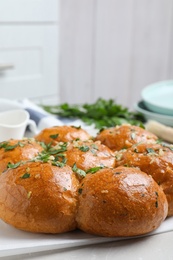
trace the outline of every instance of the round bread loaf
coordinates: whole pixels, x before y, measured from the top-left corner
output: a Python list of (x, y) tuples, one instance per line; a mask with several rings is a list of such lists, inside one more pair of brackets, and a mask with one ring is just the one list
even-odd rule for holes
[(49, 144), (56, 145), (58, 141), (59, 142), (69, 142), (78, 139), (85, 141), (86, 140), (91, 139), (91, 137), (88, 132), (81, 128), (82, 127), (69, 126), (63, 125), (65, 126), (56, 126), (48, 128), (43, 129), (39, 134), (35, 136), (35, 139), (38, 141), (46, 143), (44, 144)]
[(88, 174), (83, 180), (80, 185), (79, 192), (79, 203), (76, 221), (77, 219), (78, 228), (88, 233), (104, 236), (132, 236), (145, 234), (154, 230), (161, 224), (166, 217), (168, 208), (166, 197), (160, 186), (154, 181), (152, 177), (137, 169), (125, 167), (119, 167), (114, 169), (103, 169), (93, 174)]
[(100, 141), (111, 149), (117, 151), (115, 150), (120, 150), (122, 149), (131, 147), (133, 144), (141, 142), (151, 143), (158, 139), (159, 138), (155, 135), (140, 127), (132, 125), (125, 124), (123, 125), (114, 127), (102, 130), (101, 132), (97, 134), (96, 139), (96, 140), (100, 140)]
[(7, 223), (19, 229), (32, 232), (51, 233), (61, 233), (73, 230), (76, 228), (76, 220), (75, 222), (78, 189), (78, 180), (69, 166), (60, 167), (54, 166), (49, 163), (35, 162), (28, 162), (14, 169), (10, 169), (0, 175), (0, 218)]
[[(87, 132), (80, 128), (70, 127), (52, 127), (44, 130), (35, 139), (11, 140), (0, 143), (0, 218), (7, 223), (19, 229), (32, 232), (49, 233), (63, 233), (78, 228), (88, 233), (104, 236), (132, 236), (145, 234), (158, 228), (167, 216), (173, 216), (173, 146), (164, 143), (160, 144), (156, 143), (157, 137), (138, 127), (125, 125), (113, 128), (117, 130), (115, 139), (109, 139), (94, 141)], [(121, 148), (129, 148), (121, 150)]]
[(18, 140), (14, 140), (12, 139), (8, 141), (1, 142), (0, 145), (0, 174), (4, 171), (9, 167), (11, 167), (11, 164), (15, 164), (22, 161), (26, 161), (29, 160), (38, 155), (38, 153), (42, 151), (43, 149), (43, 147), (38, 142), (33, 139), (29, 139), (25, 138), (27, 139)]
[(173, 216), (173, 146), (164, 143), (156, 144), (158, 143), (152, 144), (143, 143), (141, 144), (137, 144), (126, 150), (122, 150), (115, 153), (115, 165), (118, 166), (123, 165), (137, 167), (148, 174), (152, 176), (155, 181), (161, 186), (167, 198), (169, 207), (168, 216)]
[(91, 140), (87, 141), (75, 141), (69, 144), (65, 153), (66, 158), (67, 160), (67, 164), (71, 166), (72, 167), (75, 165), (80, 169), (87, 171), (95, 167), (101, 167), (99, 168), (108, 167), (114, 167), (115, 161), (114, 153), (106, 146), (100, 143), (100, 141), (95, 142)]

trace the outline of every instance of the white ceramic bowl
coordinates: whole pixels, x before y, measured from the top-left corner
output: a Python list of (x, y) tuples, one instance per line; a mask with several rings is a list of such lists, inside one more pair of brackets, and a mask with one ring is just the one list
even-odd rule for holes
[(167, 80), (169, 81), (165, 81), (157, 82), (153, 84), (149, 85), (142, 90), (141, 95), (146, 107), (151, 111), (155, 112), (156, 113), (167, 115), (172, 115), (173, 117), (173, 80)]
[(151, 120), (153, 120), (161, 123), (165, 125), (173, 127), (173, 116), (170, 116), (156, 113), (149, 111), (145, 105), (146, 104), (142, 101), (138, 102), (138, 103), (134, 105), (134, 109), (142, 114), (146, 120), (146, 121)]

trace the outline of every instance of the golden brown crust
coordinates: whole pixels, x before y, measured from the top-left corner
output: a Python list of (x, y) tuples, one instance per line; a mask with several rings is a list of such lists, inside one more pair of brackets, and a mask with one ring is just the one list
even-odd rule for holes
[(11, 139), (11, 140), (3, 142), (0, 143), (0, 173), (1, 173), (7, 169), (8, 162), (9, 163), (15, 164), (21, 161), (26, 161), (31, 159), (37, 155), (37, 154), (43, 150), (43, 148), (38, 142), (33, 139), (29, 139), (15, 140)]
[(91, 139), (91, 136), (83, 129), (79, 127), (69, 126), (53, 126), (55, 127), (46, 128), (42, 130), (39, 134), (35, 136), (35, 139), (38, 141), (43, 142), (47, 144), (52, 143), (52, 145), (56, 145), (58, 141), (59, 142), (70, 142), (74, 140), (79, 139), (83, 141), (90, 139)]
[(117, 152), (115, 155), (116, 160), (115, 163), (116, 166), (123, 165), (137, 167), (148, 174), (152, 176), (155, 181), (161, 186), (166, 195), (169, 205), (168, 216), (173, 216), (173, 147), (165, 144), (145, 144), (141, 144), (135, 145), (128, 149)]
[[(22, 140), (10, 140), (0, 144), (0, 171), (4, 171), (0, 176), (0, 218), (14, 227), (31, 232), (54, 233), (61, 233), (73, 230), (77, 227), (86, 232), (103, 236), (131, 236), (145, 234), (157, 228), (167, 216), (173, 216), (173, 147), (166, 144), (159, 144), (154, 141), (158, 138), (139, 127), (125, 125), (114, 128), (116, 139), (108, 138), (113, 134), (105, 132), (101, 137), (105, 137), (112, 149), (116, 147), (117, 151), (113, 151), (105, 145), (103, 140), (95, 141), (84, 130), (66, 126), (49, 128), (42, 131), (36, 138), (41, 142), (45, 141), (49, 145), (41, 144), (37, 141), (28, 139)], [(129, 149), (118, 150), (126, 145)], [(11, 165), (6, 168), (9, 161)]]
[(67, 159), (67, 164), (71, 166), (72, 167), (75, 163), (78, 168), (79, 168), (85, 171), (86, 171), (94, 167), (114, 167), (115, 161), (114, 154), (109, 148), (104, 145), (99, 142), (101, 141), (95, 142), (91, 140), (84, 142), (80, 141), (76, 141), (72, 143), (68, 146), (67, 150), (65, 153), (65, 155)]
[(10, 169), (8, 170), (0, 176), (0, 217), (1, 219), (17, 228), (31, 232), (54, 233), (60, 233), (76, 229), (76, 224), (75, 220), (77, 197), (78, 185), (78, 181), (75, 175), (69, 166), (62, 167), (62, 168), (54, 166), (48, 163), (36, 162), (29, 162), (15, 169)]
[(141, 142), (153, 142), (159, 138), (155, 135), (140, 127), (136, 126), (129, 125), (125, 124), (127, 125), (123, 125), (110, 128), (106, 129), (102, 131), (96, 136), (96, 140), (100, 140), (100, 141), (111, 149), (114, 150), (120, 150), (122, 149), (131, 147), (133, 144)]
[(123, 167), (119, 167), (114, 169), (103, 169), (94, 174), (88, 174), (83, 180), (80, 186), (79, 204), (77, 218), (78, 228), (88, 233), (104, 236), (133, 236), (147, 233), (152, 231), (158, 227), (166, 217), (167, 213), (167, 201), (165, 195), (162, 190), (151, 177), (137, 169)]

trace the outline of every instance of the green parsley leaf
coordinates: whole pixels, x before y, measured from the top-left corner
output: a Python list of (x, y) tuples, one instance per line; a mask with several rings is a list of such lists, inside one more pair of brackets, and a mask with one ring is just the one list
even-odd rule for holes
[(55, 166), (57, 166), (61, 168), (65, 166), (66, 165), (62, 162), (56, 161), (52, 161), (52, 165)]
[(50, 135), (50, 138), (55, 139), (60, 135), (58, 134), (53, 134), (55, 135)]
[(137, 112), (132, 112), (127, 109), (127, 108), (122, 106), (118, 104), (113, 100), (111, 99), (107, 100), (100, 98), (96, 101), (96, 102), (92, 104), (72, 105), (65, 103), (59, 105), (47, 106), (42, 106), (47, 112), (58, 115), (58, 116), (66, 118), (79, 118), (87, 124), (89, 125), (94, 124), (96, 129), (101, 129), (105, 127), (110, 127), (123, 124), (124, 123), (128, 123), (132, 125), (137, 125), (144, 128), (143, 124), (145, 120), (142, 114)]
[(118, 175), (122, 173), (123, 172), (115, 172), (114, 174)]
[(23, 179), (31, 178), (30, 177), (30, 173), (27, 173), (27, 172), (23, 174), (24, 175), (20, 177)]
[(79, 194), (82, 194), (83, 189), (81, 188), (79, 188), (78, 191)]
[(0, 148), (5, 148), (8, 144), (8, 142), (1, 142), (0, 144)]
[(73, 172), (77, 173), (79, 176), (84, 177), (86, 176), (86, 172), (84, 170), (77, 168), (77, 166), (75, 162), (72, 168)]
[(9, 162), (7, 165), (7, 168), (14, 169), (21, 165), (22, 162), (18, 162), (15, 164)]
[(9, 151), (14, 149), (19, 145), (17, 144), (13, 145), (8, 145), (5, 147), (5, 151)]
[(155, 153), (154, 149), (150, 148), (146, 148), (147, 152), (151, 154), (155, 154)]
[(90, 151), (88, 150), (91, 149), (87, 146), (83, 146), (79, 147), (80, 150), (84, 152)]
[(105, 168), (103, 167), (105, 166), (100, 166), (91, 168), (89, 170), (88, 169), (86, 173), (93, 173), (91, 174), (95, 173), (101, 169)]

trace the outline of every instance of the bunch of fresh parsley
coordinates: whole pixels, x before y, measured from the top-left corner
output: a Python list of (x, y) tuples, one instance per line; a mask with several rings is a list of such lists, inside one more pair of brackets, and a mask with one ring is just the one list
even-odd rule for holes
[(58, 117), (69, 118), (78, 118), (85, 122), (85, 123), (89, 125), (94, 124), (97, 129), (100, 129), (104, 127), (110, 127), (127, 123), (134, 125), (143, 126), (144, 119), (142, 115), (143, 114), (141, 114), (137, 112), (133, 112), (129, 111), (129, 109), (118, 104), (113, 100), (112, 99), (106, 100), (102, 98), (99, 98), (96, 102), (92, 104), (72, 105), (65, 103), (58, 105), (46, 106), (46, 105), (42, 107), (48, 112), (60, 116)]

